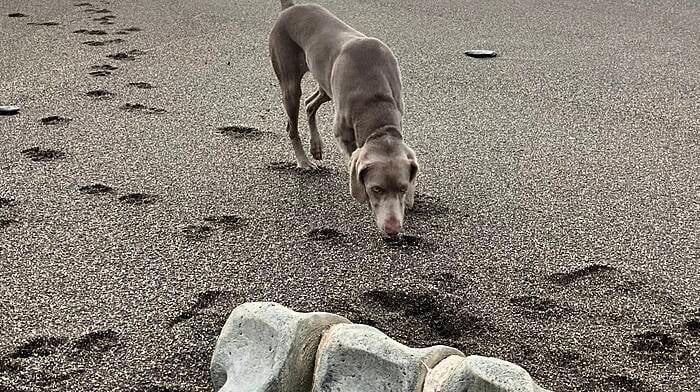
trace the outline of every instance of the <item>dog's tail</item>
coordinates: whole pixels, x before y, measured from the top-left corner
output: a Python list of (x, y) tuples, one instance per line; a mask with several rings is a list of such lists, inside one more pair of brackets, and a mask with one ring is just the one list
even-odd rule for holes
[(294, 5), (295, 5), (294, 1), (292, 0), (281, 0), (281, 9), (284, 10)]

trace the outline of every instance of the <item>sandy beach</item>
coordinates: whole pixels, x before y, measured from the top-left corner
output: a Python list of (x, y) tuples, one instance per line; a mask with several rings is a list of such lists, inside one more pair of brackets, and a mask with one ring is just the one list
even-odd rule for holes
[[(319, 172), (296, 171), (276, 81), (268, 57), (267, 36), (280, 7), (278, 0), (94, 0), (0, 1), (0, 105), (19, 105), (20, 114), (0, 117), (0, 391), (210, 391), (207, 371), (214, 342), (231, 309), (245, 301), (275, 301), (298, 311), (328, 311), (374, 326), (407, 346), (451, 345), (469, 354), (493, 356), (522, 365), (542, 386), (555, 391), (692, 392), (700, 385), (700, 92), (698, 84), (700, 7), (693, 1), (596, 2), (424, 1), (412, 0), (318, 1), (352, 26), (387, 43), (401, 63), (404, 94), (403, 138), (415, 149), (421, 165), (416, 208), (408, 214), (406, 231), (414, 239), (396, 247), (383, 242), (366, 207), (353, 201), (348, 191), (346, 167), (332, 135), (332, 104), (320, 107), (319, 126), (326, 148)], [(463, 54), (468, 49), (495, 49), (499, 57), (475, 60)], [(305, 98), (315, 90), (309, 75), (303, 85)], [(299, 126), (308, 147), (308, 129), (303, 115)]]

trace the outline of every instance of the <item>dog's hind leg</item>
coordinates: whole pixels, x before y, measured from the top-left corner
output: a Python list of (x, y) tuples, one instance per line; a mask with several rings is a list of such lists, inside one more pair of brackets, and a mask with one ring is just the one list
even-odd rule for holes
[(317, 166), (310, 161), (305, 152), (302, 145), (298, 130), (298, 119), (301, 96), (301, 81), (303, 76), (308, 70), (303, 51), (294, 43), (289, 40), (279, 36), (275, 36), (275, 31), (273, 31), (270, 44), (270, 50), (271, 58), (274, 70), (280, 84), (283, 104), (288, 118), (287, 127), (287, 132), (293, 148), (298, 167), (304, 169), (313, 169)]
[(319, 87), (317, 91), (310, 98), (306, 100), (306, 108), (310, 133), (310, 152), (314, 159), (320, 160), (322, 159), (323, 143), (317, 127), (316, 116), (317, 111), (323, 103), (330, 101), (330, 97)]

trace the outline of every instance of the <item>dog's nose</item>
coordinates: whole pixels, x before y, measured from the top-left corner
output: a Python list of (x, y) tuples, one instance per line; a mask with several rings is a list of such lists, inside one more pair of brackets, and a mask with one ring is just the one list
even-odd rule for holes
[(398, 219), (394, 218), (390, 218), (385, 221), (383, 229), (386, 234), (390, 236), (394, 236), (398, 234), (400, 232), (401, 228), (401, 224)]

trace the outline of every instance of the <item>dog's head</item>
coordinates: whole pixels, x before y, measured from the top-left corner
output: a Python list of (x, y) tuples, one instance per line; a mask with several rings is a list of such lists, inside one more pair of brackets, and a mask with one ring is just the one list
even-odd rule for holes
[(369, 205), (375, 218), (377, 226), (385, 235), (394, 236), (400, 232), (403, 226), (405, 208), (413, 206), (416, 182), (419, 167), (413, 150), (407, 146), (401, 140), (397, 146), (387, 146), (380, 143), (367, 143), (361, 148), (353, 152), (350, 162), (350, 188), (352, 196), (357, 200)]

